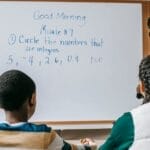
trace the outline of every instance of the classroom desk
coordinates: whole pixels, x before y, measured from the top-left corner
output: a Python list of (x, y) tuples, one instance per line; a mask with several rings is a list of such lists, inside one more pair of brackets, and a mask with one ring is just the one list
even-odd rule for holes
[(90, 123), (84, 124), (86, 123), (76, 124), (54, 123), (45, 123), (49, 126), (53, 128), (52, 129), (56, 131), (62, 138), (70, 143), (75, 144), (79, 144), (80, 146), (80, 140), (84, 138), (92, 138), (96, 143), (98, 147), (103, 144), (105, 140), (110, 132), (111, 129), (113, 125), (113, 120), (112, 122), (104, 123)]
[(90, 138), (94, 140), (98, 147), (103, 144), (105, 140), (110, 132), (111, 129), (110, 128), (106, 129), (107, 128), (103, 129), (66, 129), (61, 131), (61, 135), (64, 139), (70, 143), (76, 144), (80, 144), (78, 145), (82, 144), (80, 143), (80, 139), (86, 138)]
[(104, 140), (110, 132), (110, 129), (68, 129), (64, 130), (61, 130), (61, 134), (60, 134), (64, 139), (69, 140), (88, 138), (92, 138), (98, 140)]
[(88, 125), (84, 124), (77, 125), (78, 124), (74, 125), (48, 125), (50, 126), (55, 130), (56, 130), (59, 135), (65, 140), (70, 143), (80, 145), (80, 139), (87, 138), (92, 138), (94, 140), (98, 147), (103, 144), (108, 135), (109, 134), (112, 127), (112, 124), (86, 124)]

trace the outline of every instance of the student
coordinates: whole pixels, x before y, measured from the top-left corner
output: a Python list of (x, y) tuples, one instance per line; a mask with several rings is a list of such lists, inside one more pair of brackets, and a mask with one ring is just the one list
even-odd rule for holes
[(134, 150), (149, 150), (150, 148), (150, 100), (150, 56), (146, 56), (141, 62), (139, 66), (139, 77), (140, 81), (138, 89), (138, 92), (143, 95), (142, 96), (144, 100), (142, 105), (136, 108), (131, 111), (124, 114), (116, 121), (108, 138), (104, 144), (98, 149), (101, 150), (129, 150), (127, 149)]
[(33, 114), (35, 110), (36, 102), (36, 87), (34, 81), (28, 76), (24, 73), (18, 70), (11, 70), (4, 73), (0, 76), (0, 107), (4, 109), (6, 120), (5, 122), (0, 123), (0, 149), (18, 149), (18, 150), (22, 149), (29, 150), (27, 149), (38, 150), (46, 149), (53, 150), (88, 150), (93, 149), (89, 147), (91, 146), (82, 145), (78, 146), (76, 145), (72, 145), (63, 140), (56, 132), (49, 127), (43, 124), (39, 125), (33, 124), (34, 123), (29, 123), (28, 120)]

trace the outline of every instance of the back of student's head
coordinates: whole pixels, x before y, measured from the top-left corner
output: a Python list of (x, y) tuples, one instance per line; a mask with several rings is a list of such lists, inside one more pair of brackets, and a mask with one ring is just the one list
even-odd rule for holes
[(144, 99), (144, 103), (149, 102), (150, 102), (150, 55), (149, 55), (143, 59), (140, 64), (139, 69), (139, 77), (142, 82), (143, 82), (144, 86), (145, 94)]
[(26, 101), (31, 99), (32, 95), (35, 91), (35, 84), (34, 82), (29, 76), (22, 72), (18, 70), (10, 70), (8, 71), (3, 73), (0, 77), (0, 107), (4, 109), (9, 111), (18, 110)]

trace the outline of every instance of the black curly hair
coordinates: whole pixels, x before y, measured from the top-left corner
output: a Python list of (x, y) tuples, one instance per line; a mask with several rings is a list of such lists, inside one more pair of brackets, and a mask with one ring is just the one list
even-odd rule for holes
[(144, 102), (142, 103), (145, 103), (150, 102), (150, 55), (149, 55), (144, 58), (142, 60), (139, 66), (139, 79), (144, 83), (145, 93)]
[(24, 104), (26, 100), (31, 99), (33, 93), (35, 92), (36, 88), (34, 81), (27, 75), (21, 71), (17, 70), (11, 70), (4, 72), (0, 77), (0, 107), (8, 111), (11, 111), (20, 109), (23, 104)]

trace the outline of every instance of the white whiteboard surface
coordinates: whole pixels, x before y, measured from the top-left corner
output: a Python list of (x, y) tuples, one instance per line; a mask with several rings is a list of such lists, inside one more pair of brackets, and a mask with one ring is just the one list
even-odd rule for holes
[[(130, 110), (138, 105), (138, 100), (136, 100), (136, 87), (138, 80), (138, 66), (142, 56), (142, 9), (141, 4), (113, 3), (103, 3), (45, 2), (0, 2), (0, 73), (10, 69), (19, 69), (25, 72), (33, 78), (37, 85), (37, 108), (35, 114), (31, 120), (36, 121), (50, 121), (103, 120), (110, 120), (118, 118), (122, 113)], [(0, 119), (4, 118), (1, 112)]]

